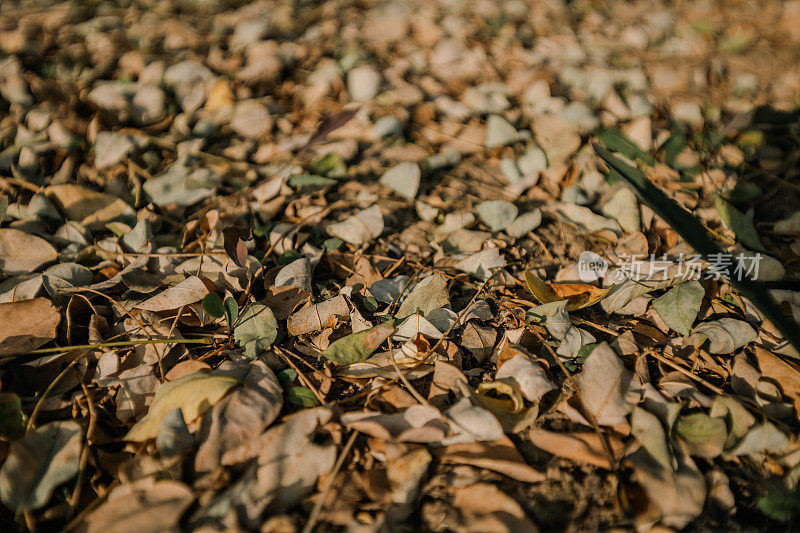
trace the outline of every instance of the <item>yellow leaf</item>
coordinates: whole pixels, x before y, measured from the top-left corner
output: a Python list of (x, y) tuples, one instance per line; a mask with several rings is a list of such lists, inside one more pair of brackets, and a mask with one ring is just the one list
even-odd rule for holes
[(147, 415), (134, 425), (125, 437), (126, 441), (143, 442), (156, 437), (162, 420), (167, 414), (175, 409), (180, 408), (187, 423), (199, 418), (207, 410), (224, 397), (228, 390), (239, 383), (235, 378), (194, 371), (172, 382), (162, 385), (157, 392)]
[(502, 381), (494, 381), (490, 382), (483, 382), (479, 384), (476, 392), (480, 397), (479, 401), (493, 412), (499, 411), (514, 414), (521, 412), (524, 408), (524, 401), (520, 392), (515, 386), (508, 382)]
[(528, 288), (537, 300), (543, 304), (558, 301), (567, 300), (567, 311), (573, 311), (594, 305), (603, 299), (613, 287), (613, 285), (607, 288), (600, 288), (587, 283), (555, 283), (549, 284), (540, 279), (537, 275), (530, 270), (526, 270), (525, 277)]
[(234, 105), (235, 97), (228, 83), (223, 79), (218, 79), (214, 86), (212, 87), (205, 105), (206, 109), (213, 111)]

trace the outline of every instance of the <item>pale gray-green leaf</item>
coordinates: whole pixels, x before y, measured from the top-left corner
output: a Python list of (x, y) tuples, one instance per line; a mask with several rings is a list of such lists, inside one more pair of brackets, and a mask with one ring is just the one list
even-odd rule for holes
[(653, 307), (664, 322), (671, 328), (683, 336), (688, 336), (699, 311), (705, 291), (702, 285), (697, 281), (689, 281), (676, 286), (660, 297), (653, 300)]

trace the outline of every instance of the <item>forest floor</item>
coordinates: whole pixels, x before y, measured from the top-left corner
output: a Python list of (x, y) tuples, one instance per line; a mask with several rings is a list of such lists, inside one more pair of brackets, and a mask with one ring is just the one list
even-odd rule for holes
[(100, 1), (1, 1), (0, 12), (0, 520), (2, 531), (70, 531), (107, 533), (249, 531), (741, 531), (800, 528), (800, 353), (800, 1), (752, 1), (334, 1), (109, 0)]

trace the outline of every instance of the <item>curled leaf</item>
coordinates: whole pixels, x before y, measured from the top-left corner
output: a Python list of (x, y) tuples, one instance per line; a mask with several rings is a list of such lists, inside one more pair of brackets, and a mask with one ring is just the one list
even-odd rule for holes
[(526, 269), (525, 274), (526, 285), (540, 303), (544, 304), (567, 299), (567, 311), (572, 311), (591, 306), (601, 301), (613, 287), (601, 288), (585, 283), (547, 283), (542, 280), (532, 271)]

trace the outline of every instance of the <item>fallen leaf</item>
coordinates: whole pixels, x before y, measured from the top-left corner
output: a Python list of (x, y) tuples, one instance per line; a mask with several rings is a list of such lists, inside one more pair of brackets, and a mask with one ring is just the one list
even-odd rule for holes
[(442, 275), (433, 275), (417, 284), (411, 292), (405, 299), (396, 313), (396, 317), (401, 319), (407, 317), (420, 311), (425, 315), (438, 308), (444, 307), (449, 305), (449, 296), (447, 288), (447, 281)]
[(681, 529), (702, 513), (707, 495), (706, 481), (704, 477), (688, 454), (679, 450), (677, 454), (678, 466), (677, 470), (665, 469), (643, 449), (631, 455), (630, 459), (635, 469), (635, 478), (645, 490), (651, 502), (659, 510), (658, 520), (667, 527)]
[(516, 238), (520, 238), (536, 228), (541, 224), (542, 216), (541, 210), (535, 208), (534, 210), (520, 215), (510, 224), (504, 229), (510, 236)]
[(421, 405), (417, 405), (409, 408), (402, 412), (393, 414), (385, 414), (377, 412), (358, 412), (346, 413), (341, 416), (342, 424), (350, 428), (375, 437), (394, 442), (441, 442), (449, 432), (449, 426), (443, 419), (441, 414), (437, 409)]
[(657, 416), (647, 411), (641, 407), (638, 406), (634, 408), (631, 417), (631, 433), (649, 454), (655, 460), (666, 469), (674, 470), (678, 467), (677, 462), (673, 456), (671, 449), (669, 440), (660, 420)]
[(497, 232), (507, 228), (516, 218), (518, 214), (518, 210), (516, 206), (510, 202), (499, 200), (494, 201), (484, 201), (477, 205), (476, 210), (480, 218), (493, 232)]
[(55, 421), (37, 428), (12, 444), (7, 457), (0, 469), (0, 500), (13, 511), (28, 511), (38, 509), (47, 504), (55, 488), (70, 479), (78, 473), (82, 438), (82, 430), (75, 421)]
[(539, 530), (528, 518), (519, 503), (492, 484), (480, 483), (456, 489), (453, 503), (462, 515), (458, 530), (467, 533), (506, 532), (535, 533)]
[(58, 309), (46, 297), (14, 302), (0, 303), (0, 355), (5, 355), (26, 352), (37, 348), (56, 338), (56, 331), (61, 319)]
[(420, 184), (421, 172), (417, 164), (409, 162), (404, 162), (396, 165), (387, 170), (380, 179), (380, 182), (393, 190), (399, 195), (408, 199), (413, 199), (416, 195)]
[(724, 420), (720, 418), (715, 418), (701, 412), (680, 416), (676, 422), (675, 427), (676, 434), (683, 438), (687, 445), (688, 453), (693, 456), (697, 456), (711, 458), (719, 456), (723, 451), (728, 437), (728, 431)]
[(639, 378), (624, 366), (622, 362), (613, 350), (607, 343), (603, 341), (594, 348), (585, 361), (580, 379), (581, 395), (585, 408), (595, 416), (599, 424), (611, 426), (626, 423), (626, 415), (631, 412), (641, 396), (641, 384)]
[(506, 261), (504, 257), (500, 252), (498, 248), (489, 248), (461, 260), (454, 265), (457, 269), (467, 273), (480, 280), (488, 280), (492, 275), (494, 270), (506, 266)]
[(339, 295), (304, 309), (300, 310), (288, 317), (287, 324), (288, 333), (293, 336), (297, 336), (322, 330), (322, 329), (335, 326), (339, 320), (344, 320), (349, 318), (349, 308), (346, 299), (343, 295)]
[(747, 322), (731, 318), (723, 318), (716, 320), (704, 322), (697, 325), (692, 332), (693, 335), (704, 335), (709, 341), (708, 352), (715, 354), (729, 354), (757, 339), (757, 333)]
[(48, 187), (45, 191), (46, 196), (62, 211), (68, 220), (76, 221), (91, 231), (103, 229), (107, 223), (114, 221), (128, 223), (132, 227), (136, 220), (135, 211), (121, 199), (110, 194), (99, 192), (74, 184), (59, 184)]
[(784, 393), (793, 400), (796, 412), (800, 413), (800, 370), (791, 363), (782, 359), (765, 349), (759, 346), (755, 346), (754, 351), (759, 367), (763, 377), (775, 381), (781, 388)]
[(387, 339), (396, 331), (395, 327), (388, 323), (384, 323), (367, 330), (353, 333), (335, 341), (323, 351), (321, 355), (327, 359), (341, 365), (351, 364), (365, 360)]
[(5, 392), (0, 393), (0, 440), (12, 441), (22, 437), (25, 433), (28, 417), (22, 409), (22, 405), (19, 396), (13, 393)]
[(220, 466), (223, 456), (254, 440), (277, 418), (283, 405), (282, 390), (272, 370), (261, 361), (256, 360), (251, 363), (224, 364), (216, 370), (215, 374), (233, 377), (241, 381), (243, 386), (237, 388), (213, 406), (204, 417), (198, 436), (200, 445), (194, 460), (195, 470), (199, 472), (209, 472)]
[(332, 237), (336, 237), (344, 241), (357, 246), (364, 244), (381, 235), (383, 231), (384, 227), (383, 215), (379, 206), (375, 205), (362, 211), (344, 220), (327, 226), (326, 230)]
[(43, 265), (56, 260), (58, 255), (54, 247), (42, 238), (28, 234), (16, 229), (2, 228), (0, 232), (0, 271), (7, 275), (27, 274), (36, 270)]
[(436, 451), (437, 458), (443, 463), (456, 464), (463, 464), (494, 471), (516, 480), (528, 483), (540, 482), (546, 480), (546, 475), (528, 465), (513, 443), (508, 437), (504, 437), (496, 441), (453, 444), (447, 446)]
[(196, 276), (191, 276), (172, 287), (168, 288), (162, 292), (136, 305), (137, 308), (154, 312), (174, 310), (184, 306), (202, 301), (205, 296), (209, 293), (209, 290), (200, 278)]
[(234, 328), (233, 335), (236, 342), (243, 350), (247, 357), (254, 359), (262, 352), (270, 347), (277, 337), (277, 322), (271, 310), (262, 304), (251, 303), (246, 305), (239, 315), (238, 322)]
[(672, 288), (660, 297), (653, 300), (653, 307), (664, 322), (674, 330), (683, 336), (688, 336), (699, 311), (705, 292), (703, 286), (697, 281), (689, 281)]
[(184, 512), (195, 498), (193, 491), (182, 483), (170, 480), (161, 480), (157, 481), (152, 478), (143, 478), (131, 484), (118, 486), (111, 490), (105, 502), (87, 514), (74, 531), (81, 533), (158, 533), (175, 530)]
[(239, 383), (237, 379), (221, 375), (196, 371), (190, 373), (183, 377), (171, 382), (163, 384), (158, 390), (146, 416), (134, 425), (126, 435), (125, 440), (135, 442), (142, 442), (156, 438), (161, 422), (166, 415), (175, 409), (181, 409), (187, 422), (191, 422), (203, 415), (210, 407), (223, 398), (230, 388), (235, 386)]
[(488, 148), (492, 148), (506, 145), (515, 142), (520, 138), (516, 128), (503, 118), (497, 115), (490, 115), (487, 120), (486, 127), (486, 132), (485, 143)]
[[(599, 436), (592, 432), (578, 432), (566, 433), (549, 431), (539, 428), (532, 428), (528, 434), (531, 442), (537, 447), (549, 453), (566, 459), (607, 469), (611, 468), (607, 454)], [(616, 458), (620, 456), (625, 447), (624, 443), (615, 436), (607, 435), (606, 437)]]
[(602, 288), (586, 283), (547, 283), (542, 280), (532, 271), (526, 269), (525, 278), (527, 286), (536, 299), (543, 304), (565, 300), (567, 301), (567, 311), (572, 311), (591, 306), (603, 300), (613, 287)]

